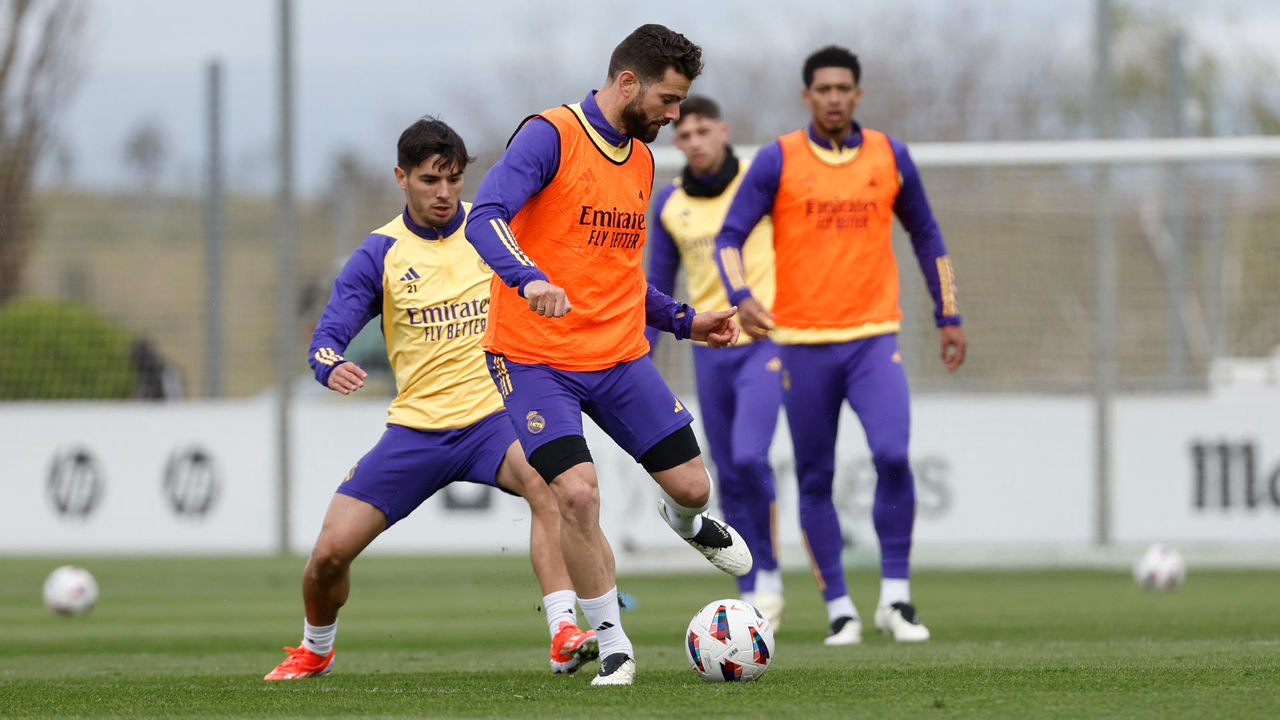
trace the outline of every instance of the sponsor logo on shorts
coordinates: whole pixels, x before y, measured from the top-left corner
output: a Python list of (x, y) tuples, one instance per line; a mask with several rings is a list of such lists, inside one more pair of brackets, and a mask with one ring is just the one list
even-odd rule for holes
[(891, 357), (891, 361), (896, 364), (902, 364), (902, 358), (900, 352), (895, 350)]
[(782, 370), (782, 364), (779, 357), (774, 357), (767, 362), (765, 367), (767, 371), (771, 371), (776, 372)]
[(536, 411), (529, 411), (526, 416), (528, 431), (534, 434), (540, 433), (546, 426), (545, 418)]

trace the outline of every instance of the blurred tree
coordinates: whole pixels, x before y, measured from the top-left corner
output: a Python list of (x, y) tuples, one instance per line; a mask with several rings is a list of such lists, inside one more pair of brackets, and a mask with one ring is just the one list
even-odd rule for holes
[[(801, 102), (801, 62), (810, 51), (831, 43), (847, 46), (862, 59), (864, 98), (857, 114), (858, 120), (910, 142), (945, 142), (1082, 138), (1092, 136), (1089, 108), (1092, 53), (1091, 38), (1057, 32), (1054, 14), (1014, 31), (973, 2), (959, 2), (926, 14), (901, 5), (837, 18), (821, 27), (794, 28), (800, 38), (782, 60), (778, 53), (743, 47), (732, 55), (709, 57), (705, 76), (696, 82), (693, 90), (719, 98), (739, 144), (767, 142), (809, 120)], [(1210, 38), (1173, 8), (1145, 3), (1117, 0), (1112, 4), (1117, 127), (1121, 137), (1167, 136), (1170, 126), (1170, 35), (1184, 32), (1185, 129), (1191, 135), (1280, 133), (1280, 95), (1275, 86), (1277, 70), (1271, 49), (1240, 44), (1228, 50), (1215, 47)]]
[(0, 303), (16, 295), (28, 254), (33, 221), (30, 199), (34, 173), (49, 144), (53, 118), (66, 102), (78, 76), (80, 38), (85, 15), (82, 3), (77, 0), (0, 0)]
[[(334, 154), (331, 161), (330, 179), (324, 191), (322, 207), (329, 213), (328, 225), (332, 230), (334, 268), (324, 269), (335, 273), (368, 231), (385, 223), (403, 201), (391, 168), (395, 164), (394, 145), (385, 162), (377, 165), (365, 161), (359, 152), (351, 149), (343, 149)], [(317, 314), (322, 306), (333, 278), (332, 273), (323, 279), (323, 291), (319, 307), (314, 308)]]
[(364, 161), (359, 153), (352, 149), (341, 150), (334, 155), (332, 162), (331, 179), (328, 190), (329, 194), (334, 197), (345, 195), (351, 197), (361, 204), (383, 201), (398, 194), (395, 184), (395, 178), (391, 166), (395, 165), (394, 146), (385, 162), (376, 165)]
[[(1169, 9), (1140, 7), (1132, 2), (1113, 5), (1115, 41), (1115, 99), (1117, 115), (1117, 130), (1121, 136), (1161, 136), (1170, 134), (1172, 124), (1170, 98), (1172, 75), (1171, 44), (1174, 34), (1181, 31), (1182, 22)], [(1188, 38), (1187, 47), (1180, 60), (1183, 67), (1187, 105), (1179, 109), (1189, 135), (1216, 135), (1214, 112), (1209, 111), (1215, 105), (1230, 101), (1231, 88), (1223, 82), (1222, 61), (1216, 54), (1197, 44), (1193, 36)]]
[(141, 191), (148, 195), (152, 194), (155, 190), (164, 167), (168, 149), (165, 135), (155, 119), (147, 119), (138, 123), (126, 138), (123, 150), (123, 160), (137, 175)]

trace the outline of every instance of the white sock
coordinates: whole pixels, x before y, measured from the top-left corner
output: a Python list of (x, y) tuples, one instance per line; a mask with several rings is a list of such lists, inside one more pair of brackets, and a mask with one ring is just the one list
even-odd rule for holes
[(302, 645), (306, 649), (322, 657), (327, 656), (332, 649), (336, 635), (337, 621), (327, 626), (313, 626), (304, 619), (304, 634)]
[(909, 579), (903, 578), (882, 578), (879, 604), (882, 606), (889, 606), (896, 602), (910, 603), (910, 583)]
[(758, 570), (756, 573), (756, 592), (761, 593), (778, 595), (782, 595), (783, 585), (780, 569), (774, 569), (772, 570)]
[(553, 592), (543, 597), (543, 605), (550, 634), (553, 638), (562, 623), (567, 622), (577, 625), (577, 615), (575, 606), (576, 596), (574, 590), (562, 590)]
[(706, 505), (699, 508), (690, 508), (679, 505), (667, 494), (663, 492), (665, 503), (665, 513), (668, 524), (683, 538), (688, 539), (694, 537), (702, 527), (702, 514), (706, 509)]
[(602, 659), (614, 653), (623, 652), (635, 659), (634, 651), (631, 642), (623, 630), (620, 617), (620, 610), (617, 600), (616, 585), (601, 597), (589, 599), (583, 597), (579, 601), (587, 620), (596, 633), (599, 646), (599, 652)]
[(839, 618), (844, 617), (859, 618), (858, 613), (850, 597), (851, 596), (845, 595), (826, 602), (829, 622), (833, 622)]

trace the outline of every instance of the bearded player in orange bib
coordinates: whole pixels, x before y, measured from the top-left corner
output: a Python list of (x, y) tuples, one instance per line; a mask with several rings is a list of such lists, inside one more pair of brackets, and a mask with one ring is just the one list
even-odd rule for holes
[(549, 483), (561, 511), (562, 549), (583, 612), (597, 634), (601, 665), (592, 685), (631, 685), (636, 674), (635, 652), (620, 620), (612, 551), (600, 528), (598, 478), (582, 430), (582, 414), (586, 414), (649, 472), (664, 492), (659, 509), (669, 526), (717, 567), (737, 577), (751, 570), (751, 554), (736, 530), (705, 513), (711, 483), (685, 407), (668, 387), (647, 355), (646, 325), (719, 347), (736, 341), (735, 309), (698, 313), (648, 285), (641, 267), (647, 208), (653, 184), (653, 159), (647, 145), (663, 126), (679, 117), (679, 106), (702, 67), (701, 50), (682, 35), (659, 25), (643, 25), (621, 42), (612, 53), (605, 85), (576, 103), (546, 110), (525, 120), (479, 187), (466, 235), (495, 272), (485, 344), (490, 369), (529, 461)]

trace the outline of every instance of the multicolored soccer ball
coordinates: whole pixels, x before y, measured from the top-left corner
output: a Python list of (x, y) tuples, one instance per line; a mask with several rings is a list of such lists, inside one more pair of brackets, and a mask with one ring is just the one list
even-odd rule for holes
[(724, 599), (712, 602), (704, 607), (694, 616), (687, 629), (685, 641), (686, 654), (695, 672), (706, 682), (746, 682), (756, 680), (764, 675), (773, 659), (775, 647), (773, 631), (769, 622), (757, 608), (740, 599)]
[(75, 566), (67, 565), (55, 569), (47, 578), (43, 586), (43, 599), (46, 606), (55, 613), (62, 615), (81, 615), (90, 611), (94, 606), (98, 598), (98, 586), (92, 575), (85, 569)]
[(1144, 588), (1151, 590), (1165, 590), (1174, 588), (1185, 582), (1186, 568), (1182, 556), (1174, 549), (1162, 544), (1152, 544), (1136, 562), (1133, 570), (1135, 581)]

